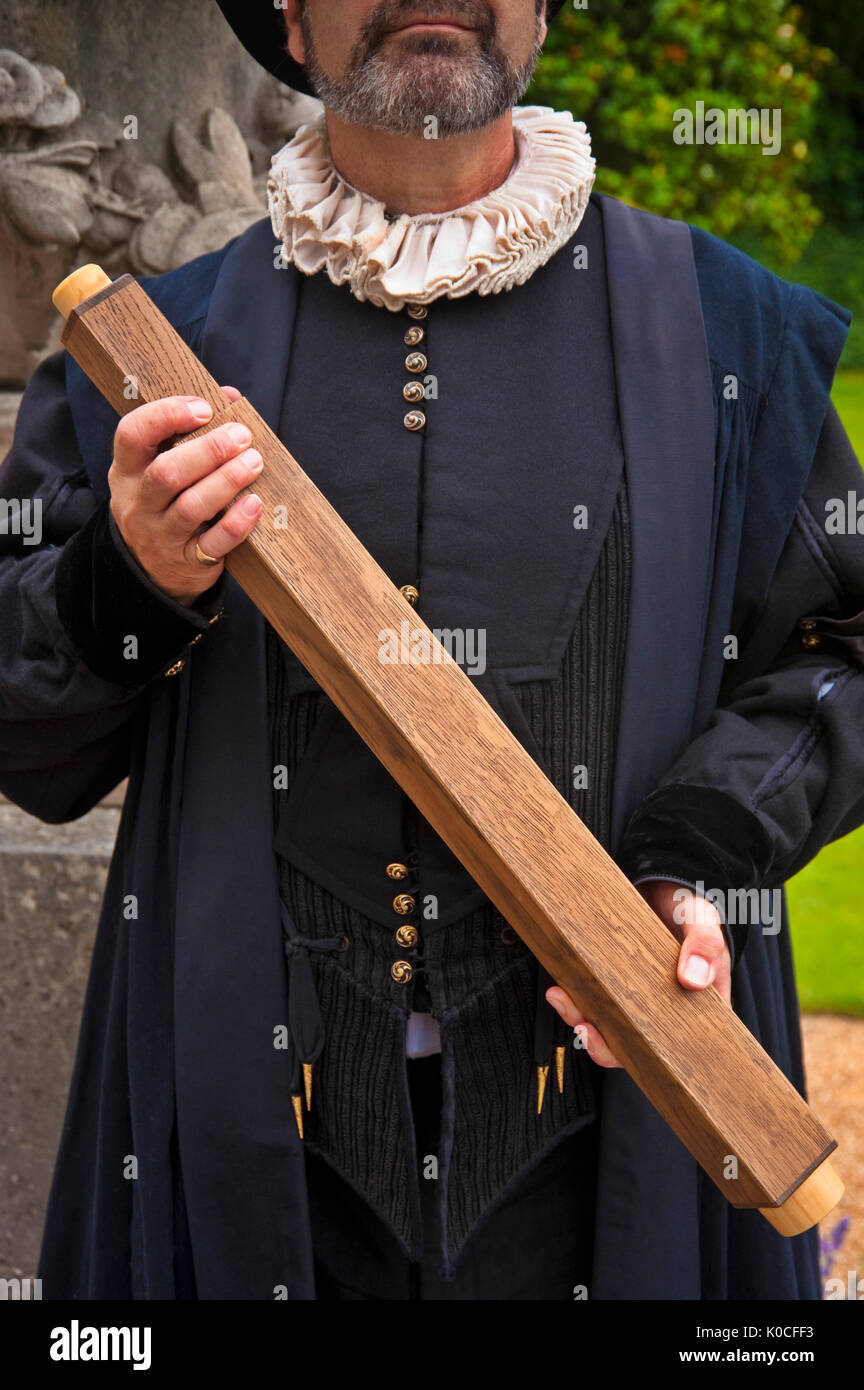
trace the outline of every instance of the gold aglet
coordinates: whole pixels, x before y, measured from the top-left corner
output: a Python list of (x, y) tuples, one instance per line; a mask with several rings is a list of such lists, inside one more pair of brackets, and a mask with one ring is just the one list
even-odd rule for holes
[(563, 1093), (564, 1085), (564, 1073), (566, 1049), (564, 1045), (556, 1047), (555, 1051), (557, 1080), (559, 1093)]
[(292, 1103), (299, 1135), (302, 1141), (304, 1137), (303, 1115), (302, 1106), (302, 1097), (299, 1095), (292, 1095)]
[(311, 1111), (312, 1086), (313, 1074), (313, 1064), (309, 1063), (302, 1063), (304, 1081), (306, 1104), (307, 1110)]
[(547, 1064), (546, 1066), (537, 1066), (537, 1115), (541, 1113), (544, 1099), (547, 1079), (550, 1068)]

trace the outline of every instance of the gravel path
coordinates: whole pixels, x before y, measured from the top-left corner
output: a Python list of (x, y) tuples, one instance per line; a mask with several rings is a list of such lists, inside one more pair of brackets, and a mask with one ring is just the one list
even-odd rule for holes
[(833, 1229), (842, 1217), (849, 1216), (851, 1223), (846, 1238), (837, 1255), (831, 1277), (847, 1278), (847, 1271), (855, 1269), (859, 1280), (864, 1278), (864, 1020), (817, 1014), (803, 1016), (802, 1023), (809, 1104), (838, 1142), (838, 1150), (832, 1160), (847, 1188), (842, 1201), (820, 1228), (823, 1237)]

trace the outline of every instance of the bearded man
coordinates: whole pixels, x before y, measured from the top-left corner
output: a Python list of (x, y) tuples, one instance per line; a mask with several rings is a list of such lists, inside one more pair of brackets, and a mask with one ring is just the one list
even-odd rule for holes
[[(219, 1), (236, 34), (267, 69), (325, 106), (271, 161), (269, 215), (223, 249), (142, 284), (212, 373), (247, 395), (430, 627), (483, 639), (472, 676), (495, 709), (680, 939), (680, 987), (719, 989), (799, 1089), (804, 1083), (786, 910), (725, 922), (705, 895), (778, 888), (823, 846), (864, 820), (864, 542), (825, 531), (826, 502), (861, 487), (860, 470), (828, 397), (850, 315), (813, 292), (785, 283), (704, 232), (596, 196), (589, 133), (569, 113), (519, 105), (558, 3), (528, 0)], [(163, 449), (207, 417), (185, 396), (143, 405), (119, 420), (71, 360), (55, 353), (32, 376), (2, 478), (6, 495), (44, 498), (44, 542), (34, 551), (7, 537), (2, 569), (2, 790), (49, 822), (81, 816), (126, 774), (130, 782), (98, 936), (39, 1270), (46, 1297), (308, 1299), (818, 1298), (816, 1233), (785, 1241), (755, 1212), (733, 1210), (620, 1068), (599, 1033), (549, 977), (223, 568), (260, 517), (255, 440), (230, 427)]]

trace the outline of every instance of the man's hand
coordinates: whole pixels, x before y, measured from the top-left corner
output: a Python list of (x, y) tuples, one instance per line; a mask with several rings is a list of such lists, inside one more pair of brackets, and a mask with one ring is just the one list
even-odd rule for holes
[[(251, 436), (245, 425), (221, 424), (206, 435), (159, 452), (162, 442), (200, 427), (214, 413), (207, 403), (195, 396), (173, 396), (139, 406), (122, 418), (115, 433), (113, 461), (108, 475), (111, 513), (129, 550), (154, 583), (174, 600), (188, 607), (217, 581), (224, 568), (224, 556), (247, 538), (260, 517), (262, 502), (254, 495), (236, 497), (262, 471), (261, 453), (249, 447)], [(215, 565), (202, 564), (195, 554), (196, 542), (204, 554), (220, 562)], [(222, 387), (231, 402), (241, 398), (236, 387)], [(220, 513), (224, 513), (209, 527), (205, 524)]]
[[(677, 977), (683, 988), (699, 990), (714, 984), (726, 1002), (731, 1002), (731, 962), (718, 912), (711, 902), (671, 881), (652, 880), (640, 885), (639, 891), (655, 912), (682, 942), (677, 968)], [(586, 1020), (562, 988), (553, 985), (546, 993), (546, 998), (568, 1025), (579, 1031), (583, 1038), (583, 1045), (594, 1062), (603, 1067), (612, 1068), (621, 1066), (596, 1028)]]

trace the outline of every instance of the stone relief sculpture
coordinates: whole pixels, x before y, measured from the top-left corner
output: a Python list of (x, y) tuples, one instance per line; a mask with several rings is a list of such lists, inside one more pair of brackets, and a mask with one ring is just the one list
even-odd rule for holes
[(26, 59), (10, 49), (0, 49), (0, 209), (8, 223), (0, 240), (0, 277), (11, 290), (11, 302), (0, 316), (0, 383), (22, 382), (38, 358), (53, 347), (50, 289), (63, 274), (90, 260), (98, 260), (109, 274), (160, 274), (224, 244), (266, 213), (266, 181), (270, 155), (319, 111), (318, 103), (264, 76), (256, 99), (256, 128), (248, 142), (230, 114), (219, 106), (202, 113), (200, 134), (189, 120), (176, 116), (170, 127), (170, 171), (135, 156), (134, 117), (112, 118), (102, 112), (87, 109), (58, 68)]

